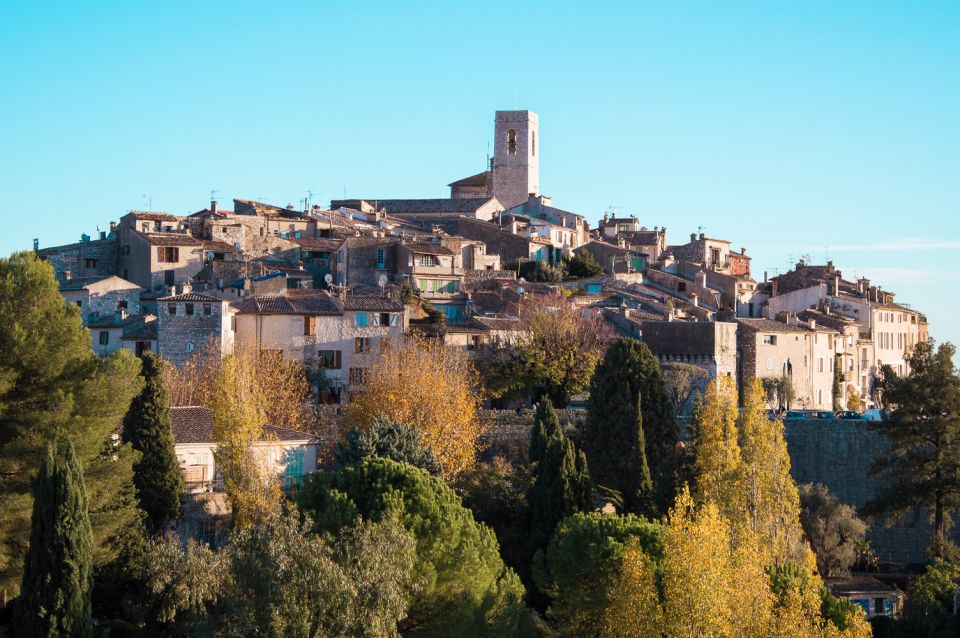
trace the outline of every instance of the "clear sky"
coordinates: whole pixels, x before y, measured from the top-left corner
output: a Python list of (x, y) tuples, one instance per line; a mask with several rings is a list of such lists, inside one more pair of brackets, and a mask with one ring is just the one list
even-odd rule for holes
[(748, 248), (758, 280), (807, 253), (817, 263), (829, 256), (846, 276), (865, 275), (927, 313), (936, 339), (960, 340), (960, 2), (897, 2), (510, 3), (50, 2), (0, 2), (0, 252), (70, 242), (134, 208), (188, 213), (206, 206), (214, 188), (225, 206), (235, 196), (286, 205), (313, 193), (316, 204), (340, 197), (443, 197), (447, 183), (483, 169), (496, 109), (530, 108), (541, 115), (541, 188), (560, 207), (597, 219), (609, 208), (668, 228), (668, 240), (679, 243), (699, 228)]

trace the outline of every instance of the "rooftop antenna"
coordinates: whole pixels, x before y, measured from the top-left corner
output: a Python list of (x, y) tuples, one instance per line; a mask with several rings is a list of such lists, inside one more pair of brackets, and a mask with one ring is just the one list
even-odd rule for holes
[(829, 247), (827, 246), (825, 246), (825, 259), (826, 261), (830, 261), (829, 252)]
[(210, 199), (211, 203), (218, 200), (217, 195), (220, 191), (216, 189), (212, 189), (210, 192)]
[(147, 195), (145, 194), (141, 197), (146, 200), (147, 200), (148, 206), (148, 211), (152, 213), (152, 195)]
[(703, 235), (705, 231), (705, 227), (701, 225), (702, 226), (698, 226), (698, 235)]

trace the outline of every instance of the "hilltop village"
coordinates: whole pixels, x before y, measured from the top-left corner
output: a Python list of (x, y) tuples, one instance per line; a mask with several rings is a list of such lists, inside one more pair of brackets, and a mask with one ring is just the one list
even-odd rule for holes
[(899, 375), (909, 372), (905, 354), (928, 337), (925, 317), (867, 279), (847, 279), (836, 265), (798, 262), (793, 270), (773, 277), (753, 272), (747, 248), (734, 249), (735, 241), (697, 233), (669, 234), (662, 220), (606, 215), (592, 228), (585, 213), (563, 210), (539, 189), (538, 115), (531, 111), (497, 111), (495, 116), (494, 153), (485, 171), (451, 182), (448, 199), (391, 199), (384, 193), (317, 206), (305, 199), (300, 208), (235, 198), (231, 210), (214, 202), (190, 215), (134, 210), (109, 223), (109, 230), (65, 246), (34, 247), (39, 257), (53, 264), (64, 299), (79, 306), (98, 354), (108, 355), (123, 347), (138, 354), (150, 350), (179, 365), (203, 347), (224, 356), (241, 346), (282, 352), (285, 357), (318, 366), (326, 372), (325, 403), (347, 404), (364, 386), (367, 369), (384, 346), (410, 332), (442, 340), (445, 346), (473, 351), (517, 338), (524, 306), (573, 306), (586, 318), (599, 317), (618, 333), (643, 340), (661, 362), (683, 361), (702, 368), (710, 377), (731, 376), (741, 388), (755, 378), (791, 382), (790, 408), (825, 411), (836, 407), (836, 380), (841, 377), (839, 405), (878, 408), (880, 368), (889, 364)]
[[(279, 205), (238, 198), (185, 214), (133, 210), (70, 245), (41, 246), (0, 261), (0, 336), (8, 361), (0, 363), (0, 430), (4, 488), (0, 529), (0, 626), (13, 621), (5, 593), (22, 583), (15, 613), (47, 623), (47, 585), (58, 580), (32, 571), (45, 542), (63, 541), (48, 517), (87, 520), (77, 547), (97, 544), (94, 604), (77, 617), (128, 618), (129, 629), (153, 627), (162, 635), (209, 635), (218, 624), (244, 636), (270, 618), (276, 635), (723, 635), (862, 637), (913, 610), (902, 588), (913, 587), (906, 566), (957, 551), (948, 534), (960, 487), (956, 459), (960, 386), (949, 343), (933, 354), (926, 317), (865, 277), (847, 278), (837, 265), (800, 259), (787, 273), (756, 273), (748, 250), (729, 238), (671, 231), (659, 220), (619, 214), (566, 211), (539, 190), (539, 116), (531, 111), (497, 111), (492, 156), (482, 172), (449, 182), (449, 198), (392, 199), (374, 191), (361, 198)], [(288, 633), (320, 611), (330, 631)], [(919, 444), (898, 438), (914, 417), (925, 421)], [(896, 517), (927, 509), (931, 524)], [(38, 423), (58, 442), (41, 450)], [(932, 417), (918, 395), (945, 404)], [(707, 612), (685, 601), (713, 599)], [(313, 592), (294, 605), (292, 590)], [(929, 431), (947, 432), (931, 444)]]

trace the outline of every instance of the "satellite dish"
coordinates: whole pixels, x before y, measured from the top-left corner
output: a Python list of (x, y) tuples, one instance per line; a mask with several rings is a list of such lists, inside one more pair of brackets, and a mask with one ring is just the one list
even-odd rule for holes
[(380, 287), (386, 286), (388, 279), (386, 275), (381, 275), (379, 278), (378, 282)]
[(215, 255), (214, 252), (210, 251), (209, 250), (206, 254), (207, 259), (209, 260), (213, 260)]
[(328, 284), (332, 283), (333, 282), (333, 278), (332, 274), (328, 273), (324, 276), (324, 281)]
[(517, 293), (521, 295), (522, 295), (525, 293), (525, 289), (523, 286), (519, 286), (517, 289)]

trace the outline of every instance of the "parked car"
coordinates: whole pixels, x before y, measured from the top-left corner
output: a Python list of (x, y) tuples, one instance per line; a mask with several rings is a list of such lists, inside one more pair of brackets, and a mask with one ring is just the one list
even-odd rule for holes
[(815, 411), (815, 418), (819, 420), (833, 420), (837, 418), (833, 411)]
[(785, 420), (803, 420), (815, 418), (815, 412), (810, 410), (790, 410), (786, 412)]
[(863, 414), (863, 419), (873, 421), (881, 421), (886, 420), (887, 416), (887, 411), (880, 409), (867, 409)]
[(836, 413), (836, 418), (844, 420), (863, 420), (865, 417), (857, 411), (851, 410), (844, 410)]

